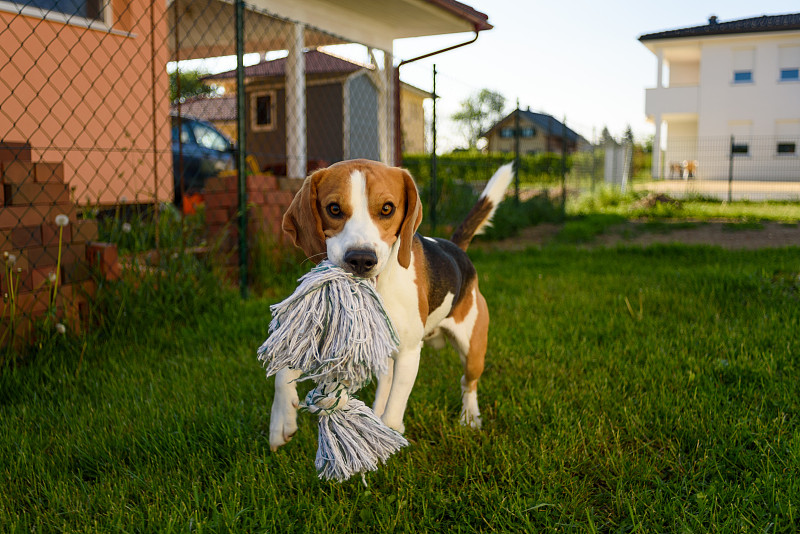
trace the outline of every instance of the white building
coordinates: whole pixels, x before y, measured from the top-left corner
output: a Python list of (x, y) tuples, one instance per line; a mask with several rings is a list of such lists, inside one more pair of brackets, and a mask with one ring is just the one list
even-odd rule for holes
[(698, 163), (697, 177), (708, 179), (727, 178), (731, 163), (735, 163), (737, 179), (772, 180), (800, 180), (800, 13), (722, 22), (712, 15), (706, 25), (665, 31), (643, 35), (638, 38), (657, 58), (657, 85), (646, 91), (646, 116), (656, 125), (654, 147), (665, 147), (664, 152), (654, 151), (652, 174), (654, 178), (674, 177), (674, 166), (685, 161)]

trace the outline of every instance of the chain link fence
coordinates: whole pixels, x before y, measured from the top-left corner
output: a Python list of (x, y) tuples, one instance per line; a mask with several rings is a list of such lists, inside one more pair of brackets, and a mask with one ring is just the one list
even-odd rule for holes
[[(253, 259), (247, 248), (258, 245), (267, 253), (281, 246), (280, 221), (303, 178), (313, 170), (344, 159), (365, 158), (395, 163), (394, 83), (391, 54), (243, 3), (214, 0), (153, 2), (145, 0), (22, 0), (0, 3), (0, 250), (4, 256), (0, 282), (3, 301), (0, 346), (13, 339), (30, 339), (36, 323), (44, 320), (78, 330), (85, 327), (99, 277), (113, 279), (144, 258), (156, 269), (180, 255), (200, 255), (226, 264), (229, 272), (245, 286)], [(421, 91), (401, 84), (400, 91), (409, 95), (404, 114), (424, 125)], [(409, 127), (408, 143), (418, 141)]]

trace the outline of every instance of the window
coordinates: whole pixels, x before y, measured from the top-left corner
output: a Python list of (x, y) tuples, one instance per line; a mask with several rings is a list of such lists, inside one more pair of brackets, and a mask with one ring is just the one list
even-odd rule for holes
[(514, 129), (512, 128), (502, 128), (500, 131), (500, 137), (503, 138), (512, 138), (514, 135)]
[(788, 81), (800, 81), (800, 46), (779, 46), (778, 55), (779, 81), (783, 82)]
[(202, 147), (222, 152), (230, 150), (231, 146), (230, 142), (216, 131), (200, 123), (193, 123), (193, 132), (197, 144)]
[(782, 119), (775, 122), (776, 144), (776, 155), (783, 157), (797, 156), (797, 144), (800, 139), (800, 119)]
[(251, 108), (251, 127), (253, 131), (271, 131), (275, 129), (276, 121), (276, 100), (274, 91), (269, 91), (265, 92), (258, 92), (252, 93), (250, 102)]
[(526, 138), (531, 138), (535, 136), (535, 129), (531, 127), (521, 128), (521, 137)]
[(60, 14), (68, 16), (66, 20), (68, 23), (72, 17), (78, 17), (90, 20), (95, 20), (100, 21), (104, 20), (104, 10), (108, 0), (25, 0), (23, 1), (17, 0), (13, 2), (19, 4), (27, 8), (37, 8), (41, 11), (38, 14), (45, 18), (52, 14)]
[(749, 143), (734, 143), (731, 147), (732, 154), (745, 155), (749, 154)]
[(753, 82), (753, 76), (755, 55), (755, 51), (752, 47), (747, 49), (739, 49), (733, 51), (733, 83), (736, 84)]

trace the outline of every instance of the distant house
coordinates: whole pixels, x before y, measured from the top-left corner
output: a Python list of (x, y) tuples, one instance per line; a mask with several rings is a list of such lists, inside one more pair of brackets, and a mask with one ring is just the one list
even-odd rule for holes
[[(308, 161), (323, 164), (354, 158), (381, 159), (378, 142), (379, 107), (379, 89), (373, 77), (371, 68), (318, 50), (304, 51), (306, 72), (307, 138)], [(286, 160), (285, 79), (286, 57), (262, 62), (245, 68), (245, 100), (247, 152), (255, 156), (262, 168), (283, 170)], [(227, 95), (222, 97), (192, 98), (181, 104), (181, 113), (208, 120), (235, 139), (236, 135), (236, 103), (235, 90), (235, 71), (228, 71), (206, 77), (205, 81), (223, 89)], [(404, 150), (423, 152), (425, 126), (423, 104), (430, 94), (407, 84), (401, 84), (401, 120)]]
[[(525, 154), (534, 154), (548, 152), (555, 152), (560, 153), (565, 143), (568, 154), (587, 149), (591, 144), (579, 134), (567, 127), (560, 121), (547, 114), (533, 112), (528, 109), (519, 111), (519, 137), (520, 153)], [(486, 149), (490, 152), (497, 152), (506, 153), (515, 151), (515, 140), (516, 116), (516, 109), (480, 136), (488, 140)]]
[[(677, 29), (642, 35), (638, 40), (656, 55), (657, 86), (646, 91), (645, 113), (656, 125), (654, 147), (664, 146), (662, 125), (666, 125), (666, 149), (662, 161), (660, 149), (653, 152), (652, 177), (662, 177), (682, 161), (699, 162), (698, 175), (703, 178), (727, 178), (731, 152), (736, 158), (737, 175), (755, 179), (797, 179), (800, 175), (798, 163), (800, 139), (800, 13), (783, 15), (766, 16), (723, 22), (712, 16), (705, 25)], [(730, 146), (730, 136), (734, 136), (734, 147)], [(665, 67), (669, 67), (669, 74), (664, 76)]]

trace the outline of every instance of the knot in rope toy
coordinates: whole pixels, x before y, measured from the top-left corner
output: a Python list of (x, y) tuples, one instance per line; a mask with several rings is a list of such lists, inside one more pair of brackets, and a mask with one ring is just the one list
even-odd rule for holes
[(375, 470), (393, 454), (408, 443), (402, 435), (386, 426), (364, 403), (354, 398), (353, 394), (371, 381), (372, 376), (384, 374), (388, 371), (389, 360), (397, 348), (399, 341), (395, 330), (371, 281), (357, 277), (325, 260), (302, 277), (293, 294), (281, 303), (271, 306), (272, 320), (269, 327), (270, 336), (257, 351), (268, 377), (287, 367), (303, 372), (300, 380), (311, 379), (317, 384), (308, 394), (300, 408), (319, 416), (319, 444), (315, 462), (320, 478), (344, 481), (354, 474)]

